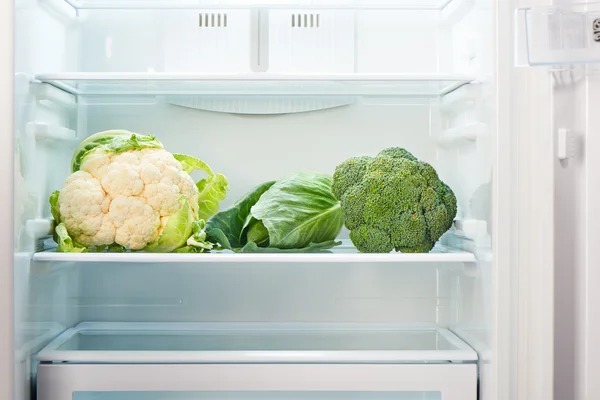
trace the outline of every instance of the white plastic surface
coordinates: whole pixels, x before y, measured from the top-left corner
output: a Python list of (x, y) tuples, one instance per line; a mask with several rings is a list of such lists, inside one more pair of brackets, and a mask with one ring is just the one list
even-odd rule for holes
[(127, 8), (203, 8), (207, 9), (214, 8), (226, 9), (231, 8), (240, 8), (261, 7), (278, 9), (283, 8), (303, 8), (320, 9), (325, 8), (342, 9), (346, 8), (371, 9), (396, 9), (419, 10), (441, 10), (453, 1), (459, 0), (279, 0), (179, 0), (175, 1), (161, 0), (129, 0), (125, 1), (113, 0), (65, 0), (75, 8), (82, 9)]
[(172, 392), (156, 391), (149, 392), (145, 391), (103, 391), (75, 392), (72, 400), (113, 400), (117, 399), (122, 400), (164, 400), (166, 396), (170, 400), (442, 400), (442, 392), (429, 390), (417, 391), (388, 391), (384, 392), (362, 391), (318, 391), (311, 390), (307, 391), (176, 391)]
[(287, 74), (265, 73), (242, 74), (146, 73), (57, 73), (36, 75), (37, 80), (49, 83), (70, 93), (81, 95), (99, 95), (118, 94), (141, 95), (145, 94), (190, 95), (198, 94), (209, 95), (313, 95), (385, 95), (434, 97), (448, 93), (474, 80), (474, 77), (448, 74), (380, 74), (346, 73), (324, 74)]
[(88, 262), (143, 263), (212, 263), (216, 262), (243, 263), (314, 263), (318, 262), (329, 263), (439, 263), (473, 263), (477, 261), (472, 253), (457, 250), (438, 245), (429, 253), (401, 253), (393, 252), (388, 254), (372, 253), (358, 253), (348, 240), (343, 240), (342, 245), (329, 250), (318, 253), (247, 253), (217, 252), (193, 254), (161, 253), (60, 253), (53, 251), (36, 252), (33, 257), (34, 261), (55, 262), (61, 261), (82, 262)]
[(27, 122), (26, 129), (27, 134), (31, 135), (37, 140), (62, 140), (71, 141), (76, 140), (76, 132), (70, 129), (60, 126), (43, 122), (35, 121)]
[(38, 400), (64, 400), (73, 398), (75, 392), (106, 391), (121, 392), (144, 391), (165, 392), (164, 398), (169, 398), (169, 392), (180, 391), (295, 392), (307, 393), (315, 391), (374, 392), (441, 392), (443, 400), (477, 400), (477, 366), (473, 364), (451, 365), (384, 365), (362, 364), (347, 365), (333, 364), (320, 365), (308, 364), (223, 364), (201, 365), (195, 364), (179, 365), (151, 364), (143, 365), (67, 364), (55, 365), (41, 364), (38, 368)]
[(538, 6), (516, 10), (516, 57), (517, 65), (525, 65), (536, 66), (600, 62), (600, 2), (591, 2), (572, 5)]
[(557, 155), (560, 160), (566, 160), (575, 156), (575, 136), (573, 131), (568, 129), (560, 128), (558, 129), (557, 148)]
[(378, 363), (473, 362), (477, 360), (477, 354), (450, 331), (436, 326), (377, 325), (345, 324), (261, 324), (237, 323), (233, 324), (159, 323), (84, 323), (68, 330), (39, 353), (38, 360), (46, 362), (99, 363), (290, 363), (298, 362), (313, 363)]

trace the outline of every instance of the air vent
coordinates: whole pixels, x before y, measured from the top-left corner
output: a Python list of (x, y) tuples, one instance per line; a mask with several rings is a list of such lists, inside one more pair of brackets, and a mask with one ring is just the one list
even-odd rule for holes
[(320, 14), (316, 14), (310, 13), (312, 14), (292, 14), (291, 19), (291, 24), (292, 28), (319, 28), (320, 24)]
[(199, 13), (199, 27), (204, 28), (226, 28), (228, 23), (227, 13)]

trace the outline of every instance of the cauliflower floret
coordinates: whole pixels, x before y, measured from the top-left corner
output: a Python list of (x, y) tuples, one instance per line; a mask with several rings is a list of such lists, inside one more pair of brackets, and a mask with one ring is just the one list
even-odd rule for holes
[(132, 150), (114, 154), (107, 153), (99, 147), (84, 158), (80, 170), (72, 174), (65, 182), (60, 193), (59, 199), (61, 218), (67, 229), (75, 241), (85, 246), (104, 245), (116, 243), (134, 250), (141, 249), (157, 240), (167, 224), (168, 219), (180, 209), (180, 200), (182, 195), (186, 196), (194, 216), (198, 211), (198, 190), (189, 174), (184, 171), (180, 163), (168, 152), (159, 148), (148, 148), (141, 150)]
[(109, 220), (104, 220), (109, 207), (110, 199), (103, 190), (100, 181), (87, 172), (78, 171), (67, 178), (59, 195), (60, 212), (64, 223), (75, 241), (87, 246), (109, 244), (114, 243), (115, 231), (114, 225), (110, 228)]
[(89, 173), (95, 177), (101, 179), (105, 175), (107, 171), (107, 167), (111, 162), (111, 156), (101, 149), (97, 148), (86, 156), (80, 167), (80, 171), (84, 171)]
[(157, 240), (159, 236), (160, 219), (158, 213), (141, 198), (135, 197), (118, 196), (112, 200), (108, 216), (112, 218), (116, 227), (115, 242), (119, 244), (130, 248), (136, 250), (144, 248), (147, 244)]
[(171, 184), (161, 183), (153, 184), (146, 185), (143, 196), (151, 207), (159, 212), (160, 216), (168, 216), (173, 214), (179, 210), (180, 206), (178, 200), (180, 197), (180, 192), (179, 187)]

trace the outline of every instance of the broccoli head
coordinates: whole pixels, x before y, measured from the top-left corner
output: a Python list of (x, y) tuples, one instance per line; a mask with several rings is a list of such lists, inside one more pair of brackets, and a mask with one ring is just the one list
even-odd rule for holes
[(376, 157), (360, 157), (350, 158), (336, 168), (333, 178), (332, 191), (340, 201), (345, 218), (345, 225), (350, 231), (350, 238), (359, 251), (371, 253), (386, 253), (393, 250), (414, 253), (429, 252), (442, 235), (450, 228), (457, 212), (456, 197), (450, 188), (440, 180), (434, 168), (430, 165), (417, 159), (409, 152), (402, 148), (388, 148), (379, 153)]

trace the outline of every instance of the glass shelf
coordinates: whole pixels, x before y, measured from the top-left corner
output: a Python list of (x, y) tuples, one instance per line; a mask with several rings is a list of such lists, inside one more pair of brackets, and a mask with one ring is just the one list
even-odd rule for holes
[(434, 10), (442, 10), (452, 2), (458, 0), (66, 0), (67, 3), (77, 9), (135, 9), (170, 8), (234, 9), (259, 7), (274, 9), (361, 9)]
[(520, 66), (548, 66), (570, 64), (587, 64), (600, 62), (600, 1), (591, 3), (560, 6), (540, 6), (518, 9), (516, 13), (516, 31), (517, 45), (516, 64)]
[(355, 249), (349, 241), (342, 241), (342, 245), (329, 250), (318, 253), (247, 253), (217, 252), (194, 254), (160, 253), (60, 253), (53, 251), (38, 252), (33, 255), (33, 260), (41, 262), (76, 262), (99, 263), (476, 263), (474, 254), (444, 247), (438, 244), (430, 253), (396, 253), (382, 254), (360, 253)]
[(174, 96), (189, 95), (218, 96), (259, 95), (282, 96), (386, 96), (435, 97), (447, 94), (476, 79), (471, 76), (440, 74), (367, 74), (355, 73), (333, 74), (282, 74), (262, 73), (240, 74), (183, 74), (161, 73), (57, 73), (36, 75), (38, 81), (45, 82), (75, 95), (170, 95)]
[(326, 324), (226, 323), (84, 323), (66, 331), (38, 354), (38, 361), (45, 362), (93, 363), (157, 363), (170, 364), (193, 363), (295, 363), (390, 363), (409, 364), (463, 362), (477, 362), (477, 355), (469, 346), (448, 330), (434, 325)]

